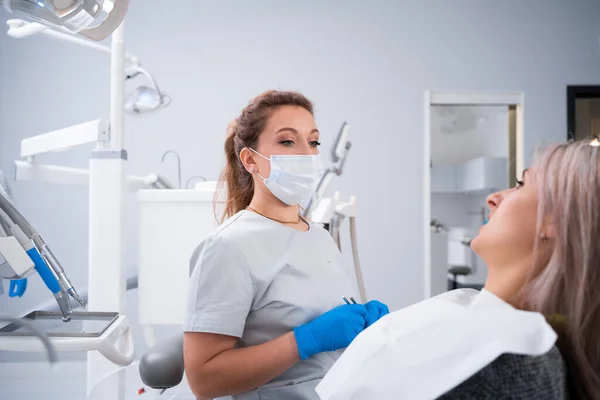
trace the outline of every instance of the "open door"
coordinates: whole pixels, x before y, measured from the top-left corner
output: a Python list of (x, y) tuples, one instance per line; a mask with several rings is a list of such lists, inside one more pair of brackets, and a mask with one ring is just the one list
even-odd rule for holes
[(465, 287), (480, 289), (487, 278), (487, 266), (470, 250), (470, 240), (476, 236), (481, 225), (487, 223), (487, 196), (493, 192), (506, 189), (514, 186), (523, 169), (523, 97), (521, 93), (452, 93), (430, 92), (426, 94), (425, 127), (425, 158), (429, 172), (425, 177), (425, 271), (425, 299), (454, 288)]

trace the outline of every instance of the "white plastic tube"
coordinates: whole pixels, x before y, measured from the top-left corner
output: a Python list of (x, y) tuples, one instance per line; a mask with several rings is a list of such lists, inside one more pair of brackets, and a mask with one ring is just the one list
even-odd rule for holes
[(356, 217), (350, 217), (349, 219), (351, 240), (351, 245), (357, 283), (359, 290), (360, 297), (363, 304), (367, 302), (367, 297), (361, 268), (358, 253), (358, 249), (356, 235)]

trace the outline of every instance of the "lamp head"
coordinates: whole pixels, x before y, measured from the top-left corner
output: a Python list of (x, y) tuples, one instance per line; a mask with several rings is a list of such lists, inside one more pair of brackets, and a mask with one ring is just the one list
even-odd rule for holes
[(93, 40), (98, 41), (105, 39), (122, 23), (128, 8), (129, 0), (0, 0), (5, 9), (28, 20), (37, 22), (50, 27), (81, 35)]
[(166, 107), (170, 104), (171, 99), (163, 93), (162, 95), (156, 90), (147, 86), (140, 86), (128, 95), (125, 105), (126, 112), (136, 115), (144, 115), (152, 113), (162, 108)]

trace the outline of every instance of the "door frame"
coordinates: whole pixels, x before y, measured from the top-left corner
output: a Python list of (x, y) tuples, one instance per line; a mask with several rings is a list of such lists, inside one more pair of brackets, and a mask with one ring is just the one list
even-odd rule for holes
[(432, 276), (431, 253), (431, 230), (430, 226), (431, 218), (431, 175), (430, 171), (431, 149), (431, 107), (438, 105), (480, 105), (515, 106), (517, 123), (516, 140), (516, 169), (520, 174), (523, 170), (524, 160), (524, 92), (492, 92), (448, 91), (435, 91), (427, 90), (424, 96), (424, 155), (423, 159), (424, 175), (424, 225), (424, 265), (424, 300), (431, 297)]
[(567, 111), (567, 141), (575, 140), (576, 134), (576, 99), (594, 98), (599, 99), (600, 97), (600, 85), (567, 85), (567, 103), (566, 107)]

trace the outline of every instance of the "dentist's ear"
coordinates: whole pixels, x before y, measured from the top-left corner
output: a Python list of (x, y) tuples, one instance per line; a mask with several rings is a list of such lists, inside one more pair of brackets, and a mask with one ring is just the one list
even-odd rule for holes
[(257, 171), (257, 167), (256, 162), (254, 158), (254, 156), (251, 150), (247, 148), (245, 148), (241, 150), (239, 157), (246, 170), (251, 174), (255, 174)]

